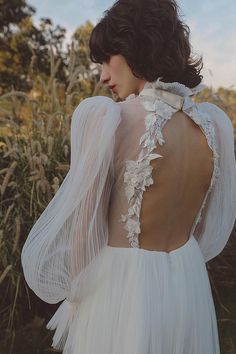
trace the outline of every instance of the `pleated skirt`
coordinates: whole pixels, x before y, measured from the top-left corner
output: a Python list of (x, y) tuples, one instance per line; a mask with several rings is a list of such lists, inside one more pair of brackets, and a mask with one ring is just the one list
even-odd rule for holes
[(139, 248), (122, 248), (106, 245), (99, 254), (89, 266), (84, 280), (83, 291), (80, 295), (80, 303), (69, 332), (65, 349), (62, 353), (71, 354), (220, 354), (216, 314), (207, 269), (199, 245), (192, 234), (188, 241), (182, 246), (170, 252), (160, 251), (152, 251)]

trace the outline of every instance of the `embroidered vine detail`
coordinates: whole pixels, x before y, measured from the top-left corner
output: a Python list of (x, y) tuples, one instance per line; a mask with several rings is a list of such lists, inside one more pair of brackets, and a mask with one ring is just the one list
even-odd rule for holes
[(126, 161), (126, 169), (124, 175), (125, 191), (129, 206), (127, 215), (121, 215), (120, 221), (124, 223), (124, 227), (128, 232), (127, 237), (132, 247), (139, 247), (139, 243), (138, 236), (141, 232), (140, 225), (140, 213), (143, 194), (147, 187), (153, 184), (152, 172), (153, 168), (150, 163), (150, 161), (163, 156), (152, 152), (156, 147), (156, 140), (162, 145), (164, 141), (161, 131), (164, 121), (168, 120), (176, 110), (165, 103), (158, 98), (155, 100), (149, 101), (146, 97), (142, 102), (143, 106), (149, 112), (145, 117), (145, 123), (146, 131), (141, 137), (139, 142), (143, 147), (139, 155), (137, 160), (130, 160)]
[(191, 233), (193, 233), (196, 226), (202, 219), (202, 212), (206, 204), (207, 198), (213, 187), (217, 181), (220, 176), (219, 161), (219, 155), (217, 151), (216, 142), (216, 136), (214, 126), (208, 114), (198, 109), (195, 103), (194, 106), (189, 109), (183, 111), (188, 114), (200, 127), (204, 133), (206, 137), (208, 144), (211, 149), (213, 153), (213, 173), (211, 178), (210, 185), (207, 191), (202, 204), (195, 220), (192, 227)]
[(161, 157), (161, 155), (154, 153), (151, 154), (148, 154), (141, 158), (136, 161), (130, 160), (126, 161), (126, 171), (124, 174), (124, 182), (127, 184), (125, 190), (129, 205), (128, 211), (128, 215), (121, 215), (121, 221), (126, 223), (124, 227), (128, 232), (127, 238), (128, 237), (132, 247), (139, 247), (138, 239), (137, 236), (140, 232), (140, 222), (139, 218), (141, 206), (142, 198), (142, 194), (146, 189), (146, 187), (153, 184), (152, 171), (152, 166), (150, 165), (150, 161), (156, 158)]
[(220, 173), (219, 168), (219, 155), (217, 151), (216, 142), (216, 138), (215, 129), (213, 124), (208, 114), (199, 110), (196, 104), (192, 104), (194, 105), (189, 109), (184, 109), (184, 112), (190, 116), (195, 122), (197, 124), (198, 124), (205, 135), (207, 140), (207, 142), (213, 153), (213, 157), (214, 167), (210, 188), (214, 187), (213, 186), (216, 182), (219, 177)]

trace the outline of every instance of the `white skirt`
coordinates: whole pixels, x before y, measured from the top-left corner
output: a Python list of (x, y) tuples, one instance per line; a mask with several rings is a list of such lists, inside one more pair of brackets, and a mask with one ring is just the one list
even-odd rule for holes
[(68, 354), (220, 354), (218, 331), (214, 304), (206, 266), (196, 239), (191, 235), (188, 241), (182, 246), (168, 253), (164, 251), (152, 251), (139, 248), (120, 248), (106, 245), (88, 266), (84, 280), (83, 291), (80, 295), (80, 302), (69, 331), (65, 347), (63, 353)]

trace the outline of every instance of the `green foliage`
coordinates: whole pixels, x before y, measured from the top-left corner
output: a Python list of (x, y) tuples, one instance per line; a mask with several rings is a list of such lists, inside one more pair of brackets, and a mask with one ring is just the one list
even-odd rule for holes
[(50, 57), (49, 52), (53, 46), (57, 59), (60, 59), (59, 69), (57, 72), (57, 77), (61, 82), (65, 81), (67, 67), (66, 62), (66, 53), (63, 52), (63, 44), (65, 37), (66, 30), (59, 26), (54, 27), (52, 21), (46, 18), (40, 20), (39, 29), (34, 25), (31, 17), (34, 12), (33, 8), (26, 5), (24, 1), (15, 1), (15, 7), (12, 7), (12, 3), (4, 0), (0, 5), (0, 27), (3, 31), (3, 36), (0, 36), (0, 92), (7, 92), (11, 89), (29, 91), (33, 86), (35, 75), (43, 75), (50, 76)]
[[(11, 4), (4, 0), (1, 6), (6, 16), (0, 25), (5, 28), (5, 33), (0, 38), (0, 94), (8, 94), (10, 90), (17, 91), (21, 91), (29, 93), (38, 89), (36, 82), (50, 80), (52, 70), (55, 70), (54, 75), (61, 87), (65, 86), (65, 94), (72, 90), (85, 92), (85, 96), (94, 94), (98, 92), (109, 94), (107, 90), (103, 91), (98, 85), (99, 77), (98, 66), (92, 63), (89, 58), (88, 40), (93, 27), (90, 21), (77, 28), (72, 37), (72, 43), (65, 48), (64, 42), (65, 40), (66, 30), (60, 26), (54, 26), (52, 22), (49, 18), (42, 18), (37, 28), (34, 24), (32, 18), (34, 12), (33, 8), (26, 6), (24, 1), (16, 1), (14, 11), (20, 14), (14, 18), (11, 14)], [(69, 79), (71, 72), (71, 67), (73, 67), (73, 81)], [(52, 69), (52, 53), (56, 64)]]
[(12, 25), (17, 25), (23, 20), (31, 16), (35, 13), (35, 9), (31, 6), (27, 5), (25, 0), (1, 0), (0, 3), (0, 32), (2, 32), (6, 35), (8, 33), (12, 31), (11, 28)]

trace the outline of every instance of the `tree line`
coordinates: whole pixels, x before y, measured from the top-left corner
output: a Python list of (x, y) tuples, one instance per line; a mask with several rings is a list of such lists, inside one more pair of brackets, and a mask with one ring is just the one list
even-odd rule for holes
[[(51, 69), (50, 54), (50, 50), (53, 50), (55, 60), (59, 63), (56, 73), (56, 78), (59, 82), (66, 83), (69, 70), (69, 53), (71, 49), (71, 44), (65, 45), (66, 29), (59, 25), (54, 25), (50, 18), (41, 18), (38, 27), (33, 23), (33, 16), (36, 12), (35, 8), (27, 4), (25, 0), (1, 0), (0, 5), (0, 94), (8, 92), (12, 90), (28, 92), (34, 87), (34, 79), (39, 75), (44, 78), (49, 78)], [(93, 26), (89, 20), (84, 25), (77, 28), (72, 36), (73, 46), (76, 56), (77, 65), (89, 69), (90, 63), (88, 57), (88, 40)]]

